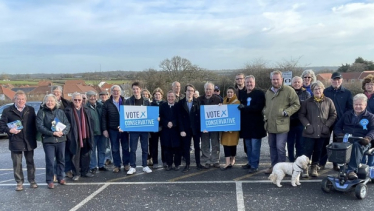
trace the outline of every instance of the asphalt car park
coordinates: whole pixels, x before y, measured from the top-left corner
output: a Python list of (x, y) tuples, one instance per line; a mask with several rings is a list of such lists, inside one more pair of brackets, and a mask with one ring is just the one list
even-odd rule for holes
[[(368, 184), (369, 195), (363, 200), (357, 200), (353, 192), (343, 193), (335, 191), (329, 194), (322, 192), (320, 185), (322, 178), (330, 174), (337, 174), (331, 170), (332, 165), (328, 162), (327, 169), (320, 171), (320, 177), (301, 180), (301, 186), (292, 187), (290, 183), (290, 177), (286, 177), (282, 183), (283, 187), (279, 188), (269, 181), (263, 171), (270, 165), (269, 152), (266, 137), (262, 143), (260, 166), (260, 171), (250, 175), (240, 166), (246, 163), (246, 159), (241, 142), (238, 148), (237, 162), (233, 168), (223, 171), (217, 168), (212, 168), (205, 170), (198, 170), (192, 166), (190, 171), (186, 173), (179, 171), (166, 171), (162, 168), (156, 169), (150, 174), (143, 173), (141, 167), (137, 166), (137, 173), (133, 175), (126, 175), (122, 168), (120, 173), (104, 172), (99, 172), (92, 178), (82, 178), (78, 181), (74, 182), (68, 179), (65, 186), (58, 185), (52, 190), (48, 189), (45, 180), (45, 173), (44, 152), (40, 142), (35, 152), (36, 178), (39, 188), (35, 189), (28, 188), (27, 179), (26, 178), (24, 191), (16, 191), (7, 139), (0, 140), (0, 157), (1, 161), (0, 168), (0, 210), (314, 210), (371, 210), (374, 204), (374, 184)], [(141, 163), (140, 147), (137, 156), (137, 164)], [(221, 151), (221, 164), (224, 159)], [(194, 164), (193, 155), (191, 163)]]

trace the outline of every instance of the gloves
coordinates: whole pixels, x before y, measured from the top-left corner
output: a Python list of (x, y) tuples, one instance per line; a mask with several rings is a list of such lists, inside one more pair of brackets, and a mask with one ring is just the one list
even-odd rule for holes
[(360, 144), (365, 146), (369, 144), (370, 142), (370, 138), (366, 137), (363, 138), (363, 139), (359, 141)]
[(245, 106), (242, 104), (241, 103), (238, 107), (237, 106), (238, 110), (242, 110)]

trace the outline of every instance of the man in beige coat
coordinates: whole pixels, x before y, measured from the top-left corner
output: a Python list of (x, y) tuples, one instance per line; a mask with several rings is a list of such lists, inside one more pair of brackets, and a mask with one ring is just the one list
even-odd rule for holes
[(287, 140), (287, 135), (289, 130), (290, 120), (290, 116), (299, 110), (300, 104), (298, 97), (295, 91), (290, 87), (286, 85), (283, 85), (283, 81), (282, 72), (278, 71), (274, 71), (271, 73), (272, 87), (266, 91), (265, 97), (266, 101), (264, 110), (265, 120), (265, 129), (268, 133), (268, 140), (270, 148), (271, 163), (271, 167), (264, 172), (270, 174), (272, 171), (272, 167), (279, 162), (286, 162), (286, 151), (285, 147)]

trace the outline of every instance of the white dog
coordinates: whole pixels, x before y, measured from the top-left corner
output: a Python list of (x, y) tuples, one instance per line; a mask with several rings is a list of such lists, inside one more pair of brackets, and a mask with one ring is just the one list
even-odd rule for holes
[(294, 186), (301, 185), (300, 180), (299, 182), (301, 172), (308, 167), (309, 162), (309, 158), (304, 155), (302, 155), (296, 159), (294, 163), (288, 162), (281, 162), (276, 164), (273, 168), (272, 174), (267, 178), (271, 180), (271, 181), (279, 187), (283, 187), (280, 183), (286, 174), (288, 175), (292, 175), (291, 183), (293, 187)]

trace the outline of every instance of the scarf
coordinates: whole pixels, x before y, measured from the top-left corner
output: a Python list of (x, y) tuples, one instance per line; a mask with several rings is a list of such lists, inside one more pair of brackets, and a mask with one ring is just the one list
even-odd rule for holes
[(81, 117), (80, 121), (77, 113), (77, 109), (75, 108), (73, 108), (74, 118), (78, 126), (78, 130), (79, 142), (81, 149), (83, 146), (83, 139), (85, 139), (89, 138), (89, 134), (87, 129), (88, 127), (86, 120), (86, 117), (83, 110), (85, 109), (82, 106), (80, 110), (81, 113), (80, 117)]
[(314, 101), (319, 103), (319, 102), (323, 101), (324, 95), (323, 93), (320, 98), (319, 98), (315, 96), (314, 97)]

